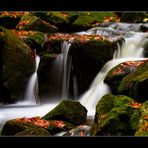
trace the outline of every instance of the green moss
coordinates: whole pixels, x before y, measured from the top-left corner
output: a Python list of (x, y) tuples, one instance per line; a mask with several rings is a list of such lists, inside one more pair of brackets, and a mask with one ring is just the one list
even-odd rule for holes
[(38, 17), (35, 16), (31, 14), (25, 14), (21, 19), (19, 23), (18, 28), (21, 30), (32, 30), (39, 31), (45, 33), (53, 33), (58, 31), (58, 29), (50, 24), (42, 20)]
[(75, 101), (66, 100), (62, 100), (60, 104), (58, 105), (52, 110), (43, 117), (43, 119), (48, 120), (52, 119), (61, 120), (72, 123), (72, 124), (77, 125), (83, 124), (86, 120), (87, 111), (85, 107), (82, 106), (79, 102)]
[(2, 136), (9, 136), (14, 135), (19, 132), (23, 131), (30, 128), (36, 128), (38, 127), (29, 123), (24, 123), (18, 122), (15, 120), (10, 120), (6, 122), (3, 127), (1, 133)]
[[(144, 88), (145, 86), (146, 88), (147, 80), (147, 74), (148, 68), (148, 64), (146, 61), (146, 63), (139, 67), (137, 69), (134, 73), (129, 74), (122, 79), (118, 88), (118, 92), (119, 94), (123, 94), (127, 95), (131, 97), (134, 97), (134, 99), (141, 102), (142, 100), (143, 102), (147, 99), (148, 95), (147, 97), (147, 93)], [(143, 92), (140, 92), (141, 91)]]
[(15, 136), (50, 136), (50, 133), (46, 130), (42, 128), (36, 127), (38, 128), (29, 128), (15, 134)]
[(109, 94), (105, 94), (98, 103), (96, 109), (95, 119), (91, 130), (91, 135), (132, 135), (132, 129), (130, 124), (130, 120), (131, 116), (133, 113), (133, 109), (130, 105), (131, 102), (135, 100), (123, 95), (117, 95), (117, 96)]

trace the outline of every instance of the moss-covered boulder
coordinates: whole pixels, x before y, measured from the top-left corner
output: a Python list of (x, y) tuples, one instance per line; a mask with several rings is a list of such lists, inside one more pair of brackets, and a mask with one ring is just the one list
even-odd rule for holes
[(14, 30), (14, 33), (21, 39), (32, 49), (36, 49), (37, 53), (40, 53), (41, 50), (44, 43), (45, 43), (47, 36), (46, 34), (38, 31), (26, 31), (22, 30), (20, 31)]
[(114, 18), (115, 18), (116, 21), (116, 15), (114, 13), (110, 12), (71, 12), (70, 16), (71, 14), (71, 18), (72, 16), (77, 14), (78, 16), (78, 17), (71, 25), (71, 30), (76, 31), (82, 31), (92, 28), (96, 23), (100, 23), (104, 21), (108, 16), (109, 19), (109, 17), (111, 18), (112, 17), (111, 21), (114, 21), (113, 17)]
[(4, 94), (2, 96), (1, 94), (0, 102), (7, 103), (14, 102), (22, 99), (24, 95), (24, 91), (26, 88), (26, 86), (30, 77), (34, 70), (35, 66), (35, 60), (34, 53), (22, 40), (17, 37), (13, 31), (5, 29), (1, 27), (0, 30), (0, 47), (1, 45), (0, 52), (0, 78), (0, 86), (1, 88), (0, 93)]
[(68, 12), (35, 12), (35, 15), (39, 17), (43, 20), (52, 25), (53, 25), (58, 28), (59, 32), (69, 32), (70, 24), (70, 22), (68, 18), (69, 14)]
[(58, 31), (58, 29), (52, 25), (42, 20), (38, 17), (35, 16), (30, 13), (28, 13), (24, 15), (23, 16), (20, 21), (18, 25), (17, 26), (18, 29), (21, 30), (30, 30), (39, 31), (45, 33), (54, 33)]
[(135, 136), (148, 136), (148, 101), (144, 102), (146, 103), (143, 103), (142, 107), (140, 109), (139, 114), (141, 115), (138, 123), (137, 126), (135, 134)]
[(140, 60), (142, 61), (138, 60), (140, 61), (127, 61), (120, 64), (119, 64), (110, 70), (107, 74), (104, 80), (104, 82), (108, 84), (112, 90), (113, 93), (116, 94), (117, 94), (118, 88), (120, 83), (124, 77), (131, 73), (135, 72), (139, 66), (140, 66), (146, 62), (148, 61), (146, 60)]
[(98, 103), (96, 107), (96, 112), (94, 122), (91, 131), (91, 135), (95, 136), (98, 135), (109, 135), (107, 136), (114, 135), (133, 135), (133, 130), (130, 123), (131, 121), (131, 117), (135, 111), (135, 109), (132, 105), (133, 102), (134, 104), (134, 100), (126, 96), (122, 95), (115, 96), (110, 94), (105, 94)]
[(43, 115), (43, 119), (48, 120), (54, 119), (55, 120), (60, 120), (72, 123), (72, 124), (77, 125), (83, 124), (86, 120), (87, 114), (87, 109), (77, 101), (66, 100), (62, 100), (59, 105), (58, 105), (52, 110), (44, 116)]
[(135, 72), (131, 73), (124, 77), (120, 83), (119, 87), (118, 88), (118, 94), (124, 94), (133, 98), (138, 102), (145, 102), (147, 100), (148, 96), (147, 89), (146, 89), (148, 85), (148, 60), (147, 60), (140, 66), (139, 66)]
[(64, 121), (58, 120), (46, 120), (42, 119), (39, 117), (33, 117), (31, 118), (18, 118), (11, 120), (7, 121), (4, 125), (1, 132), (1, 135), (14, 135), (18, 136), (25, 135), (23, 136), (35, 135), (44, 136), (57, 134), (55, 133), (63, 131), (68, 131), (76, 127), (72, 124)]
[(14, 29), (17, 25), (19, 22), (21, 18), (24, 14), (26, 12), (0, 12), (0, 25), (8, 29)]
[(38, 135), (40, 131), (41, 133), (40, 132), (41, 136), (43, 133), (46, 134), (48, 133), (48, 131), (41, 127), (37, 125), (33, 124), (30, 124), (32, 123), (27, 121), (31, 121), (29, 119), (25, 118), (17, 118), (19, 119), (15, 119), (7, 121), (4, 125), (2, 129), (1, 134), (3, 136), (12, 136), (17, 134), (18, 133), (19, 135), (23, 134), (23, 135), (27, 134), (26, 135), (33, 133), (31, 134), (35, 133), (33, 134), (37, 133), (36, 134), (38, 133)]

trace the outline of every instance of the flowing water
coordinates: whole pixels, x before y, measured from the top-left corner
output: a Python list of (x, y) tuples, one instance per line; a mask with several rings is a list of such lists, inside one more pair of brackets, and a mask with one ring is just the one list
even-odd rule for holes
[[(124, 36), (125, 40), (125, 42), (121, 48), (119, 44), (118, 45), (118, 50), (116, 51), (115, 52), (112, 60), (108, 61), (94, 79), (94, 80), (90, 86), (90, 87), (79, 99), (80, 102), (87, 108), (88, 112), (88, 116), (90, 116), (94, 117), (95, 112), (95, 108), (100, 98), (105, 94), (111, 92), (109, 87), (103, 81), (108, 71), (113, 67), (122, 62), (132, 60), (142, 60), (143, 58), (143, 53), (145, 41), (148, 36), (148, 33), (143, 33), (139, 32), (139, 25), (135, 24), (126, 24), (122, 23), (116, 24), (117, 23), (113, 24), (108, 27), (99, 27), (93, 28), (87, 31), (79, 32), (78, 34), (82, 35), (83, 34), (97, 34), (107, 36), (111, 36), (111, 41), (115, 39), (113, 38), (119, 35), (120, 35)], [(21, 102), (16, 103), (18, 104), (5, 106), (0, 106), (0, 124), (3, 125), (5, 121), (16, 118), (21, 117), (25, 117), (42, 116), (44, 115), (55, 107), (59, 102), (60, 101), (53, 103), (48, 103), (44, 104), (36, 105), (37, 93), (37, 70), (40, 59), (37, 55), (36, 58), (36, 69), (34, 73), (31, 77), (26, 91), (25, 101)], [(57, 66), (57, 70), (58, 76), (57, 83), (61, 84), (62, 82), (62, 88), (61, 92), (63, 98), (68, 96), (69, 78), (71, 66), (71, 58), (68, 58), (68, 53), (71, 43), (69, 42), (64, 42), (62, 46), (62, 53), (56, 58), (55, 62)], [(77, 79), (75, 76), (73, 79), (74, 84), (73, 85), (75, 89), (75, 96), (77, 93)], [(58, 83), (60, 79), (61, 83)], [(34, 92), (36, 92), (36, 95), (34, 95)], [(62, 78), (62, 80), (60, 76), (64, 77)], [(26, 104), (26, 106), (23, 105)], [(29, 106), (32, 105), (34, 106)]]

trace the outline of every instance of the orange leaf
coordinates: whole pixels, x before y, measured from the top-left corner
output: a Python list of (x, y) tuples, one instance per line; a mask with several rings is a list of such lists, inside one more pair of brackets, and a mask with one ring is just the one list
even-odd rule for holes
[(130, 105), (132, 108), (140, 108), (142, 105), (142, 103), (133, 102), (133, 100)]

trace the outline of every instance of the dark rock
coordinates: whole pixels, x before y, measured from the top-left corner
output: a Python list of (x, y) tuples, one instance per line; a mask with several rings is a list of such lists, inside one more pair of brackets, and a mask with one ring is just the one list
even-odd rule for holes
[(148, 23), (144, 24), (143, 23), (140, 27), (141, 31), (143, 32), (147, 32), (148, 30)]
[(0, 58), (0, 84), (1, 89), (0, 93), (2, 93), (3, 98), (2, 96), (0, 99), (0, 102), (7, 103), (14, 102), (22, 99), (24, 95), (24, 91), (28, 82), (29, 78), (33, 72), (35, 67), (35, 63), (34, 54), (32, 50), (20, 39), (13, 33), (15, 32), (2, 28), (1, 27), (0, 38), (1, 41)]
[(52, 110), (43, 117), (43, 119), (48, 120), (54, 119), (55, 120), (60, 120), (72, 123), (72, 124), (77, 125), (83, 124), (86, 120), (87, 112), (86, 108), (80, 104), (80, 102), (68, 100), (64, 100)]

